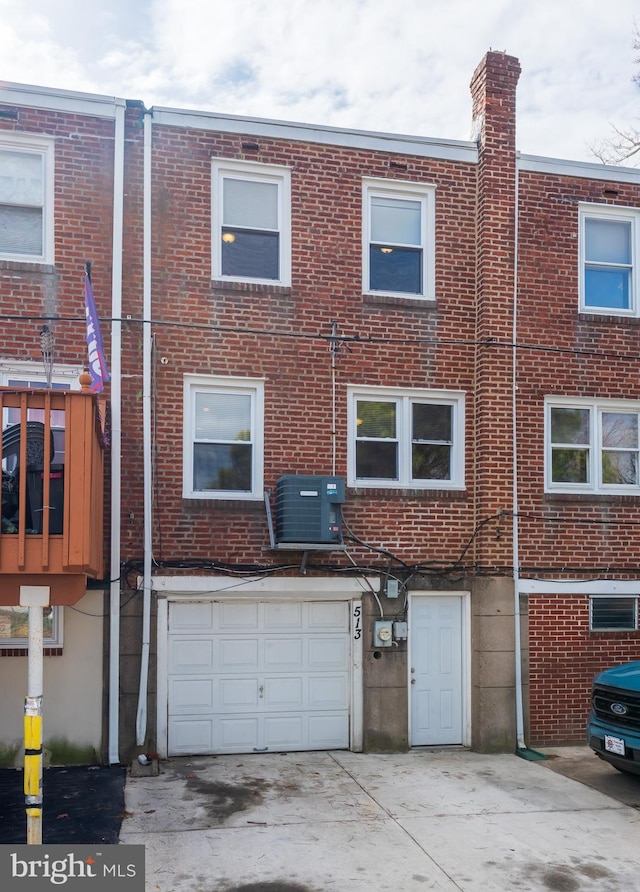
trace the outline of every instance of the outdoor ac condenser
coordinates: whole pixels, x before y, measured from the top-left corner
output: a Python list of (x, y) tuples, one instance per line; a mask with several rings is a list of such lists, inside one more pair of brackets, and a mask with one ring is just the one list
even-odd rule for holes
[(342, 543), (342, 521), (341, 506), (345, 497), (345, 486), (343, 478), (327, 476), (284, 475), (276, 483), (276, 539), (278, 543), (293, 543), (326, 545)]

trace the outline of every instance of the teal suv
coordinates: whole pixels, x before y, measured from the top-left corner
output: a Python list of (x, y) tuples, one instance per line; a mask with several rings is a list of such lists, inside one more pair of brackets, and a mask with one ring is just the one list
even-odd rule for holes
[(640, 775), (640, 661), (625, 664), (607, 669), (599, 673), (593, 681), (591, 708), (587, 724), (587, 742), (597, 755), (620, 771)]

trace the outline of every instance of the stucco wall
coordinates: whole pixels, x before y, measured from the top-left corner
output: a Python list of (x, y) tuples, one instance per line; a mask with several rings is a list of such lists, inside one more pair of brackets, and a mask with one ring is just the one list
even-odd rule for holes
[[(101, 746), (103, 697), (102, 684), (104, 595), (102, 591), (90, 591), (73, 607), (63, 608), (64, 636), (63, 655), (44, 657), (43, 736), (46, 764), (90, 763), (98, 760)], [(0, 765), (22, 765), (24, 698), (27, 692), (27, 656), (2, 656), (0, 662)]]

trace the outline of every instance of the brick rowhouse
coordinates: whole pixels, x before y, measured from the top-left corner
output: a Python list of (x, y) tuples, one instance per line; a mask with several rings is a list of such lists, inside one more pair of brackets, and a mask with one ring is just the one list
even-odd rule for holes
[[(122, 761), (142, 750), (164, 753), (226, 751), (196, 735), (217, 721), (220, 703), (193, 705), (191, 740), (176, 743), (187, 707), (175, 691), (217, 691), (234, 673), (188, 663), (200, 653), (216, 654), (225, 610), (244, 616), (277, 605), (292, 615), (344, 602), (350, 612), (344, 695), (350, 725), (339, 746), (398, 751), (443, 740), (487, 751), (510, 751), (516, 744), (516, 660), (522, 655), (527, 742), (537, 745), (582, 741), (591, 677), (603, 665), (638, 656), (638, 632), (590, 630), (589, 598), (614, 582), (639, 580), (640, 491), (553, 485), (548, 406), (554, 399), (596, 414), (611, 405), (629, 416), (638, 400), (638, 315), (587, 311), (581, 302), (581, 215), (589, 208), (618, 210), (627, 221), (640, 205), (640, 174), (624, 169), (530, 157), (516, 152), (518, 59), (489, 51), (471, 79), (474, 140), (459, 143), (156, 108), (126, 101), (122, 147), (107, 99), (16, 85), (0, 91), (0, 151), (22, 151), (28, 139), (48, 139), (54, 148), (54, 254), (46, 264), (0, 254), (3, 324), (0, 358), (6, 381), (12, 367), (40, 363), (38, 334), (43, 316), (51, 320), (59, 366), (85, 365), (81, 283), (84, 262), (90, 258), (108, 362), (121, 369), (121, 480), (116, 481), (120, 577), (103, 581), (105, 617), (113, 610), (108, 590), (119, 583), (118, 748)], [(262, 416), (252, 416), (264, 493), (190, 494), (183, 478), (193, 456), (189, 381), (263, 396)], [(222, 274), (216, 266), (222, 202), (216, 170), (243, 182), (279, 184), (279, 236), (290, 249), (290, 274), (272, 280)], [(275, 548), (267, 517), (282, 475), (335, 476), (347, 481), (341, 548)], [(379, 206), (421, 212), (424, 279), (417, 294), (368, 286), (370, 194), (383, 196)], [(407, 446), (405, 476), (387, 480), (355, 473), (359, 399), (393, 407), (403, 425), (372, 437), (384, 455)], [(427, 444), (460, 460), (430, 484), (414, 476), (410, 458)], [(73, 632), (69, 632), (53, 666), (83, 701), (103, 695), (72, 675)], [(419, 434), (411, 413), (430, 401), (453, 412), (448, 440), (436, 426)], [(113, 731), (113, 644), (104, 620), (104, 760), (108, 725)], [(449, 738), (442, 706), (437, 734), (417, 730), (426, 700), (450, 703), (455, 727)], [(516, 654), (514, 627), (514, 522), (517, 526), (523, 654)], [(242, 721), (261, 723), (267, 675), (251, 677), (255, 699)], [(151, 638), (143, 644), (145, 556), (151, 562)], [(379, 620), (409, 624), (387, 648), (373, 635)], [(122, 265), (122, 319), (110, 319), (109, 294)], [(423, 654), (433, 652), (439, 687), (429, 688), (419, 667)], [(151, 410), (150, 467), (145, 468), (143, 420), (146, 399)], [(187, 622), (185, 664), (179, 663), (180, 623), (192, 608), (199, 620)], [(123, 244), (112, 245), (114, 212), (122, 208)], [(114, 160), (122, 148), (123, 190), (115, 193)], [(307, 691), (320, 682), (311, 674), (287, 680)], [(268, 648), (268, 627), (257, 625), (255, 649)], [(147, 381), (142, 361), (147, 337), (151, 340), (151, 372)], [(215, 625), (198, 638), (200, 608)], [(150, 655), (147, 691), (140, 680), (147, 647)], [(118, 357), (111, 354), (115, 323), (121, 334)], [(14, 669), (5, 669), (9, 691), (14, 688)], [(250, 442), (245, 430), (230, 448)], [(151, 318), (144, 319), (145, 295), (150, 298)], [(309, 720), (301, 707), (291, 721)]]

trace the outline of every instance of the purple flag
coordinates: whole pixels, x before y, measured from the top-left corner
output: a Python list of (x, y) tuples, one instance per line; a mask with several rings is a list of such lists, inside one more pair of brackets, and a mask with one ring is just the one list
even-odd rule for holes
[(86, 323), (86, 333), (89, 361), (89, 369), (92, 381), (91, 391), (95, 393), (100, 392), (103, 388), (104, 383), (110, 380), (103, 349), (101, 333), (89, 276), (85, 274), (85, 301)]

